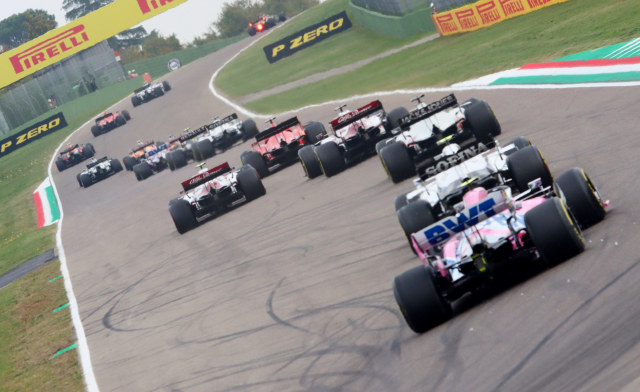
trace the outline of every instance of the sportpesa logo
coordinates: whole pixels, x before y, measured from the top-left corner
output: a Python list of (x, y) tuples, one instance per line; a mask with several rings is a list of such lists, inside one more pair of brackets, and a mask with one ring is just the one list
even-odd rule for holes
[(43, 63), (63, 54), (68, 51), (82, 45), (89, 47), (89, 37), (86, 32), (84, 24), (80, 24), (69, 29), (55, 36), (41, 42), (9, 58), (16, 74), (21, 73), (28, 69), (41, 63)]
[(263, 48), (269, 62), (273, 63), (283, 58), (291, 55), (302, 49), (306, 48), (319, 42), (331, 36), (341, 32), (353, 26), (347, 16), (346, 11), (332, 16), (319, 23), (308, 27), (279, 41), (267, 46)]

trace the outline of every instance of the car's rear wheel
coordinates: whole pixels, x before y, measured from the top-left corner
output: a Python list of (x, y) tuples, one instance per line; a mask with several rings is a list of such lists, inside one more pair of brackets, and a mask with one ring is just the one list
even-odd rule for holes
[(125, 168), (126, 168), (127, 171), (131, 171), (135, 165), (139, 163), (139, 161), (135, 158), (131, 156), (125, 156), (122, 160)]
[(253, 119), (247, 119), (242, 122), (242, 128), (244, 140), (247, 140), (255, 137), (259, 132), (255, 122)]
[(239, 171), (237, 175), (238, 186), (242, 191), (246, 197), (247, 201), (251, 201), (267, 193), (256, 169), (251, 166), (243, 166)]
[(125, 124), (126, 124), (126, 120), (125, 116), (121, 113), (117, 115), (116, 120), (116, 125), (121, 126)]
[(95, 149), (93, 145), (89, 143), (88, 143), (84, 145), (83, 150), (83, 155), (85, 159), (87, 159), (93, 157), (95, 154)]
[(166, 92), (171, 90), (171, 86), (170, 85), (167, 81), (163, 81), (162, 84), (164, 91)]
[(178, 149), (176, 150), (171, 152), (172, 158), (176, 169), (184, 167), (188, 164), (186, 151), (182, 149)]
[(400, 126), (399, 120), (409, 114), (409, 111), (404, 107), (398, 107), (387, 113), (387, 118), (388, 130), (390, 131)]
[(511, 145), (511, 144), (515, 145), (516, 149), (512, 149), (507, 152), (506, 151), (506, 155), (510, 155), (519, 150), (532, 145), (529, 139), (525, 137), (521, 136), (519, 136), (504, 145), (506, 146)]
[(176, 229), (181, 235), (197, 226), (197, 221), (194, 213), (190, 205), (186, 200), (182, 199), (175, 199), (170, 202), (169, 209), (170, 214), (174, 222)]
[(256, 29), (253, 27), (249, 27), (247, 31), (250, 36), (254, 36), (256, 33)]
[(319, 162), (317, 157), (313, 150), (315, 146), (307, 145), (298, 150), (298, 156), (307, 177), (311, 179), (315, 178), (322, 174), (322, 169)]
[(436, 219), (431, 205), (424, 200), (420, 199), (407, 204), (396, 211), (398, 220), (411, 248), (415, 252), (411, 240), (411, 234), (412, 234), (436, 222)]
[(325, 136), (327, 135), (324, 125), (320, 122), (312, 121), (304, 125), (306, 135), (307, 143), (314, 144)]
[(278, 15), (278, 18), (280, 22), (283, 22), (287, 20), (286, 16), (284, 12), (280, 12)]
[(57, 158), (55, 162), (57, 169), (61, 172), (66, 169), (66, 164), (65, 162), (61, 157)]
[(524, 219), (526, 228), (529, 235), (538, 252), (548, 267), (551, 267), (579, 254), (584, 250), (585, 246), (581, 231), (569, 213), (568, 207), (560, 198), (554, 197), (547, 200), (525, 213)]
[(559, 175), (555, 181), (574, 216), (581, 228), (585, 229), (603, 220), (606, 213), (604, 203), (596, 187), (583, 169), (579, 168), (573, 168)]
[(139, 106), (142, 102), (142, 100), (137, 96), (133, 96), (131, 99), (132, 105), (135, 107)]
[(256, 169), (261, 178), (264, 178), (269, 175), (269, 170), (267, 165), (262, 156), (258, 152), (254, 151), (246, 151), (241, 154), (241, 162), (245, 165), (250, 165)]
[(402, 194), (397, 196), (394, 200), (394, 205), (396, 213), (399, 209), (400, 209), (408, 204), (407, 195), (408, 194), (404, 193)]
[(125, 119), (125, 120), (129, 121), (131, 118), (131, 117), (130, 113), (126, 110), (122, 110), (121, 112), (123, 116)]
[(466, 120), (475, 136), (480, 142), (487, 143), (492, 141), (494, 137), (501, 134), (501, 127), (492, 109), (486, 101), (481, 100), (466, 106), (464, 110)]
[(91, 128), (91, 132), (95, 138), (101, 134), (101, 130), (99, 126), (97, 125), (93, 125)]
[(81, 173), (79, 177), (79, 181), (81, 186), (85, 188), (86, 188), (92, 185), (92, 183), (91, 176), (87, 173)]
[(409, 327), (416, 333), (423, 333), (439, 325), (448, 320), (452, 317), (452, 311), (451, 304), (443, 298), (439, 289), (436, 283), (436, 278), (432, 269), (424, 266), (417, 266), (395, 277), (393, 284), (394, 296), (402, 314)]
[(111, 159), (110, 162), (112, 168), (115, 173), (122, 171), (123, 169), (122, 165), (120, 161), (116, 159)]
[(215, 149), (212, 142), (208, 139), (204, 139), (197, 142), (197, 148), (199, 152), (202, 161), (203, 160), (213, 157), (215, 154)]
[(380, 149), (379, 154), (382, 164), (389, 177), (395, 184), (416, 175), (416, 169), (413, 161), (404, 143), (400, 142), (393, 142)]
[(346, 169), (346, 165), (340, 148), (335, 142), (328, 142), (315, 146), (314, 151), (323, 173), (328, 177), (336, 175)]
[(151, 167), (147, 162), (143, 161), (133, 166), (133, 170), (138, 181), (141, 181), (153, 175), (153, 172)]
[(539, 149), (535, 146), (531, 145), (523, 148), (513, 153), (507, 157), (507, 165), (510, 173), (515, 183), (517, 188), (521, 192), (528, 190), (528, 183), (540, 177), (543, 186), (551, 186), (553, 182), (553, 178), (549, 169)]

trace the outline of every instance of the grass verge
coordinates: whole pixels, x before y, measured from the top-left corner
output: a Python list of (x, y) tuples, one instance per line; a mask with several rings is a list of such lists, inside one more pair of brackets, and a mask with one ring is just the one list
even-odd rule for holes
[[(632, 0), (572, 0), (497, 24), (489, 28), (469, 33), (440, 38), (373, 62), (356, 70), (265, 98), (253, 101), (246, 105), (249, 109), (261, 113), (271, 113), (298, 108), (305, 105), (377, 91), (432, 86), (447, 86), (453, 83), (520, 66), (532, 62), (548, 61), (565, 55), (626, 41), (640, 36), (640, 25), (634, 22), (640, 18), (640, 7)], [(261, 77), (275, 81), (279, 78), (275, 73), (264, 71)], [(322, 43), (331, 44), (323, 51), (334, 50), (338, 43), (332, 39)]]
[(68, 302), (62, 279), (48, 282), (60, 274), (60, 263), (56, 260), (49, 263), (32, 273), (0, 290), (0, 356), (0, 391), (33, 391), (68, 392), (85, 390), (76, 352), (72, 350), (52, 359), (57, 352), (75, 343), (69, 310), (66, 308), (54, 313), (53, 310)]
[(354, 26), (332, 38), (320, 42), (301, 51), (294, 55), (282, 59), (273, 64), (269, 63), (262, 48), (306, 27), (319, 22), (337, 13), (349, 9), (347, 0), (327, 0), (326, 2), (305, 12), (273, 32), (267, 37), (244, 52), (221, 71), (216, 79), (216, 87), (226, 95), (234, 98), (296, 80), (313, 74), (342, 66), (412, 42), (423, 36), (434, 33), (426, 33), (405, 39), (392, 38), (373, 32), (351, 19)]

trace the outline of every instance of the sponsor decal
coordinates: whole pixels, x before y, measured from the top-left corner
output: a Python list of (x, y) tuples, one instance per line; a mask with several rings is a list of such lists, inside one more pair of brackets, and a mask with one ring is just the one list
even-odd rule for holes
[(499, 0), (500, 4), (505, 16), (508, 18), (514, 16), (524, 13), (525, 9), (522, 3), (522, 0)]
[(25, 129), (11, 136), (0, 141), (0, 158), (23, 146), (28, 144), (42, 137), (54, 132), (68, 125), (62, 111)]
[(450, 238), (452, 234), (458, 233), (477, 224), (481, 219), (485, 219), (494, 216), (498, 212), (494, 208), (497, 203), (493, 197), (489, 197), (474, 205), (464, 210), (455, 216), (448, 217), (426, 228), (423, 233), (430, 245), (434, 246)]
[(454, 94), (451, 94), (439, 100), (426, 105), (423, 107), (413, 110), (407, 115), (403, 117), (398, 120), (400, 127), (406, 127), (423, 119), (430, 117), (439, 112), (443, 110), (457, 105), (457, 100)]
[(540, 8), (544, 7), (550, 3), (555, 2), (554, 0), (527, 0), (527, 2), (529, 6), (529, 8), (534, 9)]
[(438, 15), (435, 17), (436, 23), (439, 27), (441, 34), (445, 35), (457, 32), (460, 30), (454, 19), (453, 14), (447, 13), (448, 14)]
[(332, 128), (353, 122), (374, 112), (382, 109), (382, 103), (378, 100), (371, 102), (364, 106), (349, 112), (342, 114), (338, 117), (330, 122)]
[(472, 30), (478, 27), (479, 23), (477, 17), (474, 12), (475, 11), (471, 8), (459, 11), (456, 11), (455, 14), (459, 24), (463, 30)]
[(482, 25), (489, 25), (499, 21), (501, 17), (498, 7), (496, 5), (494, 0), (491, 0), (486, 2), (477, 4), (476, 9), (480, 17)]
[[(65, 31), (53, 37), (40, 42), (10, 57), (9, 60), (16, 74), (21, 73), (34, 66), (60, 56), (72, 49), (89, 42), (89, 38), (85, 30), (85, 26), (80, 24)], [(85, 46), (89, 47), (91, 44)]]
[(214, 178), (231, 170), (228, 162), (227, 162), (208, 170), (208, 171), (195, 176), (188, 180), (181, 183), (185, 192), (198, 186)]
[(143, 14), (145, 14), (157, 9), (165, 6), (173, 2), (173, 0), (137, 0), (139, 7)]
[(445, 171), (457, 165), (462, 162), (474, 157), (481, 153), (489, 150), (487, 146), (482, 143), (478, 143), (477, 145), (473, 145), (452, 155), (442, 157), (442, 158), (434, 162), (434, 164), (425, 169), (425, 174), (429, 177)]
[(268, 61), (272, 63), (289, 56), (301, 50), (311, 46), (325, 39), (348, 29), (353, 25), (347, 16), (346, 11), (332, 16), (319, 23), (308, 27), (263, 48)]

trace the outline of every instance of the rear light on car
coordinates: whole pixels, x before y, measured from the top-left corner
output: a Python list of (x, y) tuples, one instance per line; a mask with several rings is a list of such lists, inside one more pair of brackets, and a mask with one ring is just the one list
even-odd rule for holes
[(263, 30), (263, 26), (264, 25), (261, 24), (257, 25), (257, 29), (258, 31), (262, 31)]
[(250, 26), (248, 27), (252, 27), (253, 25), (254, 24), (250, 22), (248, 25)]
[(265, 153), (264, 156), (266, 159), (271, 160), (273, 159), (273, 155), (270, 153)]
[(299, 139), (298, 140), (299, 145), (305, 145), (306, 143), (306, 139), (303, 137), (302, 137)]

